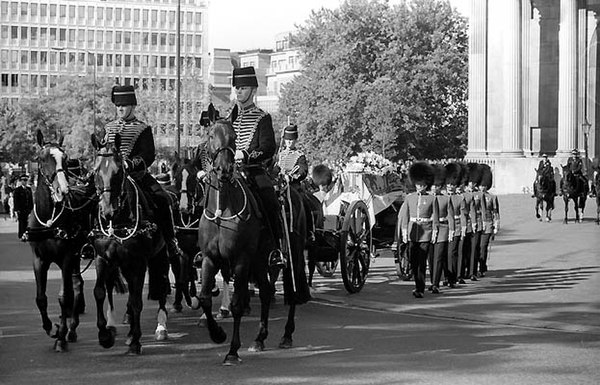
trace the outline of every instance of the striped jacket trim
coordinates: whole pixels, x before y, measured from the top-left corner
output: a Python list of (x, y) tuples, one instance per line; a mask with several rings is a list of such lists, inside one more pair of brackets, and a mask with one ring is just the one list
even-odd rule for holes
[(141, 134), (148, 126), (144, 123), (136, 119), (129, 121), (124, 121), (119, 119), (108, 123), (105, 128), (106, 132), (105, 139), (108, 143), (114, 143), (114, 140), (117, 133), (121, 134), (121, 155), (125, 158), (129, 158), (137, 140)]

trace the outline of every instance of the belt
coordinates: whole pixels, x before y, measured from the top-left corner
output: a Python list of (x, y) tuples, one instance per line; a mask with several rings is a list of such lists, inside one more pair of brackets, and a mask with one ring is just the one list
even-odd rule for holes
[(446, 218), (439, 218), (439, 222), (442, 223), (448, 222), (448, 219)]
[(410, 221), (417, 222), (430, 222), (433, 220), (430, 218), (426, 218), (414, 217), (410, 217)]
[(461, 215), (454, 215), (455, 220), (456, 219), (460, 219), (461, 217)]

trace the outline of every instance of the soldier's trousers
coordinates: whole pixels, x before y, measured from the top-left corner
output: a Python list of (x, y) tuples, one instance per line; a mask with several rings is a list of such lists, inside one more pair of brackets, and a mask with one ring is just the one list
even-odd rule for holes
[(460, 249), (461, 236), (454, 236), (452, 241), (448, 242), (448, 247), (446, 269), (446, 277), (449, 284), (453, 284), (457, 283), (459, 269), (458, 269)]
[(479, 270), (482, 274), (488, 271), (487, 263), (489, 246), (491, 238), (493, 234), (491, 233), (482, 233), (480, 243), (480, 256), (479, 261), (480, 265)]
[(417, 242), (409, 241), (409, 254), (411, 265), (412, 273), (414, 277), (416, 291), (423, 293), (425, 290), (425, 284), (427, 265), (428, 254), (431, 243), (429, 242)]
[(447, 276), (446, 271), (447, 271), (448, 249), (448, 242), (446, 241), (444, 242), (438, 242), (433, 245), (433, 272), (432, 285), (439, 287), (442, 275), (442, 273), (446, 274), (446, 280)]
[(471, 249), (472, 238), (473, 232), (467, 232), (465, 236), (461, 238), (459, 245), (458, 259), (457, 270), (457, 279), (463, 279), (468, 278), (468, 272)]
[(470, 252), (470, 260), (468, 273), (468, 277), (477, 276), (478, 264), (480, 257), (480, 244), (482, 232), (481, 231), (477, 231), (472, 233), (471, 245)]

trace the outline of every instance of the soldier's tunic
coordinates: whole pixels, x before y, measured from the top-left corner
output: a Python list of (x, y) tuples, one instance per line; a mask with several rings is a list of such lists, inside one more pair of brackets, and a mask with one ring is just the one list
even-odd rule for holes
[(488, 253), (488, 246), (491, 238), (498, 229), (500, 216), (499, 215), (499, 206), (497, 196), (486, 191), (481, 193), (482, 219), (482, 228), (480, 244), (479, 261), (479, 271), (482, 273), (486, 273), (488, 269), (487, 265)]
[(437, 202), (434, 196), (424, 194), (415, 193), (408, 194), (403, 204), (405, 208), (401, 209), (400, 226), (403, 236), (408, 242), (410, 260), (412, 271), (415, 281), (415, 288), (417, 292), (423, 293), (425, 289), (425, 280), (427, 264), (428, 251), (432, 241), (432, 237), (439, 226), (439, 215)]
[(280, 210), (279, 204), (272, 181), (267, 174), (265, 169), (267, 162), (271, 160), (275, 153), (276, 146), (271, 117), (268, 113), (253, 104), (241, 111), (233, 123), (236, 136), (236, 149), (244, 152), (244, 162), (252, 191), (258, 196), (264, 208), (264, 213), (268, 220), (270, 228), (276, 239), (282, 239), (282, 234), (278, 218), (278, 214)]
[(466, 202), (464, 196), (461, 194), (454, 193), (449, 195), (452, 206), (454, 210), (454, 214), (453, 218), (454, 224), (454, 231), (448, 245), (448, 261), (447, 265), (448, 269), (447, 273), (447, 277), (449, 284), (456, 284), (458, 280), (459, 264), (459, 255), (462, 260), (462, 253), (460, 253), (460, 244), (463, 233), (466, 233), (468, 213)]
[(298, 187), (300, 182), (305, 179), (308, 173), (308, 165), (304, 154), (301, 150), (285, 148), (280, 151), (279, 156), (278, 165), (280, 169), (280, 174), (290, 176), (290, 184), (293, 186)]
[(433, 250), (432, 268), (431, 271), (433, 285), (439, 287), (442, 271), (444, 271), (446, 275), (446, 279), (448, 279), (448, 244), (450, 237), (454, 234), (455, 228), (454, 216), (455, 212), (449, 196), (447, 195), (437, 194), (435, 198), (437, 202), (439, 214), (439, 224), (436, 238), (434, 243)]

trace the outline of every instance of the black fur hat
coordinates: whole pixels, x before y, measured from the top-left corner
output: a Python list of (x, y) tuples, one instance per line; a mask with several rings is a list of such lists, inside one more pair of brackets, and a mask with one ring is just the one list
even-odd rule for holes
[(434, 170), (434, 174), (433, 185), (440, 186), (444, 186), (446, 183), (446, 171), (445, 167), (441, 164), (433, 164), (432, 166)]
[(467, 164), (463, 162), (459, 162), (458, 164), (461, 170), (461, 174), (460, 185), (462, 185), (464, 186), (468, 184), (468, 178), (469, 174)]
[(479, 183), (480, 186), (484, 186), (488, 188), (489, 190), (492, 186), (493, 182), (493, 177), (491, 169), (489, 165), (485, 164), (480, 164), (481, 174), (481, 179)]
[(408, 171), (409, 177), (411, 181), (414, 185), (419, 184), (425, 185), (429, 187), (433, 184), (434, 174), (434, 170), (432, 166), (428, 163), (423, 161), (419, 161), (414, 163), (410, 166)]
[(460, 164), (455, 162), (445, 164), (446, 178), (446, 184), (457, 186), (461, 185), (462, 183), (463, 172), (462, 168)]
[(319, 164), (313, 168), (312, 175), (313, 182), (318, 186), (328, 186), (332, 181), (333, 176), (331, 170), (327, 166), (323, 164)]
[(472, 182), (474, 186), (480, 185), (479, 184), (481, 180), (481, 173), (482, 169), (480, 164), (472, 162), (468, 163), (467, 162), (468, 177), (467, 181)]

